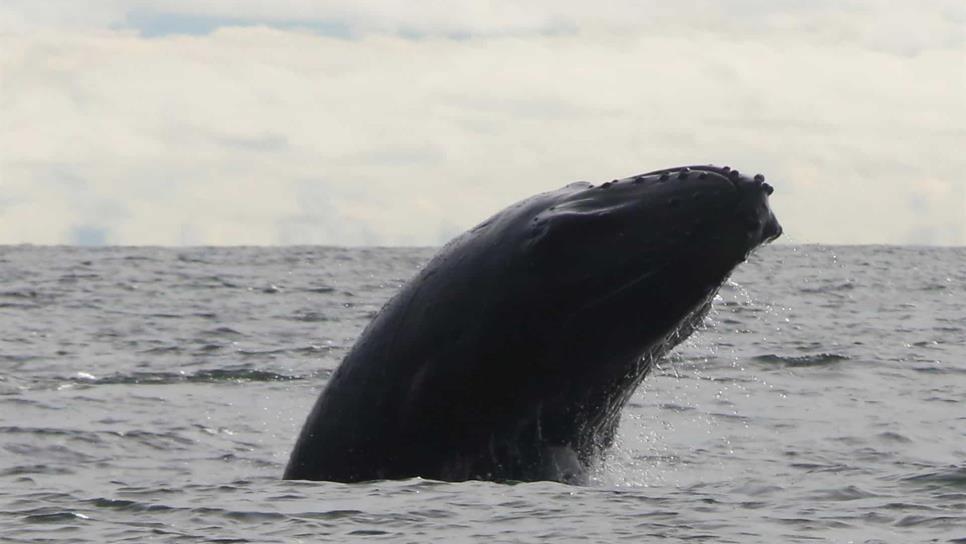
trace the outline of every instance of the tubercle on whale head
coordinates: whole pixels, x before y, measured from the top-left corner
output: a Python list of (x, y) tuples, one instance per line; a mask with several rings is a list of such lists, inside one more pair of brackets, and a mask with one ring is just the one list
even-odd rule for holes
[(589, 184), (571, 184), (545, 208), (536, 210), (532, 218), (528, 243), (537, 256), (547, 251), (579, 268), (582, 260), (598, 272), (611, 260), (617, 268), (625, 267), (644, 254), (649, 267), (656, 259), (669, 261), (688, 256), (729, 270), (742, 261), (757, 247), (780, 236), (783, 230), (769, 207), (768, 199), (775, 189), (760, 174), (749, 177), (730, 167), (697, 165), (671, 168), (610, 181), (596, 187)]

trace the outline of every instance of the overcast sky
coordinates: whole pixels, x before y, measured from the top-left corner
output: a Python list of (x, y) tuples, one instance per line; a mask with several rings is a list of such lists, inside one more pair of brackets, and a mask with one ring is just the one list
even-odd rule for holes
[(765, 175), (777, 189), (771, 201), (790, 242), (966, 245), (966, 3), (961, 0), (916, 2), (791, 0), (679, 1), (474, 0), (396, 1), (75, 1), (4, 0), (0, 5), (0, 243), (436, 245), (516, 200), (578, 180), (597, 182), (673, 165), (714, 162)]

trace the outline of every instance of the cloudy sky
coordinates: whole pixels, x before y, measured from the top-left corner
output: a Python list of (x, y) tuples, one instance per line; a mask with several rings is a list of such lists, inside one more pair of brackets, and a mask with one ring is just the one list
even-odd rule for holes
[(714, 162), (764, 174), (777, 189), (771, 201), (790, 242), (966, 245), (966, 4), (962, 0), (906, 2), (846, 0), (639, 1), (534, 0), (237, 1), (3, 0), (0, 4), (0, 243), (436, 245), (521, 197), (579, 180), (602, 181), (673, 165)]

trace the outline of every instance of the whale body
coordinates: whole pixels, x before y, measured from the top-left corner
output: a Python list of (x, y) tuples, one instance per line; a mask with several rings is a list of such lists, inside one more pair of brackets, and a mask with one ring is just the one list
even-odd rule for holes
[(347, 482), (415, 477), (445, 480), (552, 480), (580, 484), (614, 440), (622, 409), (656, 360), (690, 335), (709, 309), (713, 297), (735, 267), (757, 247), (778, 237), (783, 232), (767, 202), (774, 189), (760, 176), (749, 177), (727, 167), (689, 166), (654, 171), (596, 185), (580, 182), (515, 203), (449, 243), (380, 310), (331, 377), (307, 419), (290, 458), (283, 478)]

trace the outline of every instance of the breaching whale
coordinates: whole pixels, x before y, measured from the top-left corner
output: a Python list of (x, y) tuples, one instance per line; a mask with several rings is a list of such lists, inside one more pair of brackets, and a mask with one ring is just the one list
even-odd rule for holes
[(283, 478), (347, 482), (414, 477), (455, 481), (470, 479), (581, 482), (614, 439), (622, 408), (655, 361), (692, 333), (710, 307), (711, 300), (729, 275), (757, 246), (777, 238), (782, 231), (767, 202), (773, 190), (761, 175), (749, 177), (727, 167), (693, 166), (660, 170), (597, 185), (580, 182), (515, 203), (449, 243), (378, 312), (329, 381), (305, 422)]

